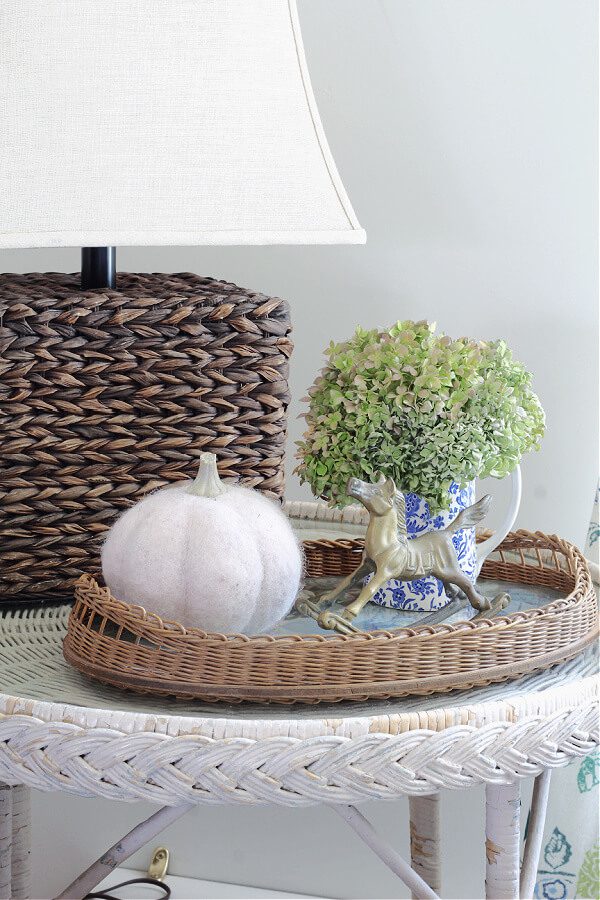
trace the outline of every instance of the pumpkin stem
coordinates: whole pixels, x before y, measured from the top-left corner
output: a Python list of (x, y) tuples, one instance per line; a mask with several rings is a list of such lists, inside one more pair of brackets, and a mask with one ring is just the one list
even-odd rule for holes
[(198, 473), (195, 479), (187, 490), (187, 492), (199, 496), (211, 498), (219, 496), (229, 490), (228, 486), (223, 483), (219, 476), (217, 468), (217, 459), (216, 454), (205, 452), (200, 455), (200, 461)]

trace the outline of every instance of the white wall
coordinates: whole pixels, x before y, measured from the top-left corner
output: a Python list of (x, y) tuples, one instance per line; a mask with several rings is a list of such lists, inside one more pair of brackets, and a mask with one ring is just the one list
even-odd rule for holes
[[(313, 84), (334, 155), (368, 238), (366, 247), (182, 249), (120, 249), (118, 260), (121, 269), (161, 271), (195, 270), (290, 299), (293, 308), (296, 348), (292, 378), (294, 397), (301, 398), (321, 363), (321, 351), (331, 338), (344, 338), (357, 325), (385, 325), (401, 317), (430, 318), (451, 334), (504, 339), (535, 373), (535, 383), (548, 415), (548, 432), (541, 452), (524, 461), (524, 498), (518, 525), (554, 532), (583, 543), (597, 471), (597, 237), (596, 232), (597, 4), (590, 0), (298, 0)], [(189, 848), (177, 860), (178, 871), (226, 879), (236, 867), (231, 861), (238, 838), (237, 861), (264, 886), (313, 891), (319, 888), (342, 895), (392, 896), (395, 889), (377, 864), (367, 862), (355, 841), (328, 812), (202, 811), (195, 814), (200, 848), (208, 830), (210, 854), (194, 853), (189, 821), (171, 832)], [(77, 269), (77, 250), (0, 252), (1, 270)], [(265, 839), (283, 847), (287, 836), (293, 843), (287, 856), (271, 870), (262, 850)], [(73, 831), (78, 837), (80, 816), (95, 816), (90, 805), (62, 799), (55, 809), (74, 815)], [(454, 837), (457, 853), (452, 896), (466, 870), (470, 849)], [(404, 809), (378, 808), (377, 816), (391, 828)], [(300, 436), (297, 398), (291, 410), (290, 437)], [(114, 810), (117, 830), (133, 812)], [(303, 495), (295, 480), (289, 479), (289, 496)], [(211, 821), (218, 822), (221, 838), (213, 837)], [(344, 877), (334, 875), (345, 859)], [(319, 840), (327, 843), (327, 853), (318, 850)], [(56, 836), (46, 833), (48, 849)]]
[[(333, 811), (325, 807), (291, 810), (284, 808), (237, 808), (202, 806), (165, 831), (149, 848), (136, 854), (131, 865), (143, 870), (147, 868), (153, 847), (163, 844), (171, 849), (171, 871), (212, 880), (332, 898), (408, 898), (411, 894)], [(157, 809), (147, 804), (120, 804), (54, 795), (36, 795), (34, 839), (34, 896), (52, 897), (124, 833)], [(442, 792), (441, 813), (444, 848), (442, 863), (443, 898), (482, 898), (485, 873), (484, 802), (483, 789), (473, 788), (460, 792)], [(409, 859), (408, 801), (405, 797), (397, 802), (372, 802), (361, 805), (361, 810), (401, 853)], [(531, 785), (526, 782), (522, 794), (524, 810), (529, 808)]]
[[(293, 309), (296, 349), (291, 378), (295, 400), (290, 412), (290, 437), (300, 436), (299, 401), (321, 364), (322, 351), (331, 338), (342, 339), (357, 325), (386, 325), (401, 317), (430, 318), (451, 334), (490, 338), (502, 336), (535, 373), (535, 383), (548, 415), (548, 430), (542, 451), (524, 460), (524, 501), (519, 525), (543, 529), (582, 542), (598, 469), (597, 461), (596, 62), (596, 2), (587, 0), (299, 0), (300, 15), (314, 87), (333, 152), (368, 239), (365, 247), (122, 248), (117, 256), (121, 269), (160, 271), (194, 270), (290, 299)], [(0, 251), (0, 270), (78, 269), (78, 250)], [(290, 477), (289, 496), (302, 496), (300, 487)]]

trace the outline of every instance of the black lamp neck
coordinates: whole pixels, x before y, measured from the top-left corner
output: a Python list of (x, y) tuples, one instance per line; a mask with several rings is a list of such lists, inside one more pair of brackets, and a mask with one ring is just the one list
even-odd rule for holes
[(83, 290), (108, 288), (115, 289), (116, 285), (116, 247), (83, 247), (81, 259), (81, 285)]

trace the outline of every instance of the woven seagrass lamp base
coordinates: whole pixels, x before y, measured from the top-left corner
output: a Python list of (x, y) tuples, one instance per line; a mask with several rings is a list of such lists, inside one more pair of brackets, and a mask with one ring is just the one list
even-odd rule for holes
[(288, 362), (292, 349), (288, 303), (194, 274), (119, 274), (117, 290), (81, 290), (79, 274), (0, 274), (0, 595), (14, 599), (69, 592), (80, 573), (99, 573), (99, 543), (117, 514), (149, 490), (195, 475), (196, 461), (202, 450), (217, 453), (221, 477), (233, 476), (276, 497), (283, 497), (286, 412), (289, 400)]

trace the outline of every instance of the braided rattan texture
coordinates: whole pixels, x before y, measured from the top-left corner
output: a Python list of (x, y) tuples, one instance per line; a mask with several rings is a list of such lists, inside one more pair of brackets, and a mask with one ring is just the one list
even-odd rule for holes
[(0, 718), (0, 780), (7, 784), (24, 784), (43, 790), (56, 790), (120, 800), (143, 800), (166, 805), (196, 802), (304, 806), (318, 803), (345, 804), (374, 799), (394, 799), (403, 794), (430, 794), (442, 788), (462, 788), (479, 783), (506, 783), (539, 774), (542, 770), (566, 765), (571, 759), (591, 753), (598, 744), (598, 719), (596, 703), (592, 702), (514, 723), (497, 721), (478, 727), (474, 725), (455, 726), (439, 731), (415, 730), (396, 735), (370, 734), (355, 738), (324, 734), (308, 738), (276, 737), (257, 739), (230, 737), (216, 740), (199, 734), (175, 735), (153, 732), (126, 733), (113, 728), (85, 728), (67, 721), (48, 723), (34, 717), (17, 715)]
[(0, 594), (58, 593), (70, 589), (81, 572), (98, 573), (98, 542), (117, 514), (149, 490), (195, 474), (197, 455), (206, 450), (217, 453), (221, 476), (239, 476), (243, 483), (282, 497), (288, 384), (288, 362), (291, 351), (289, 309), (283, 300), (249, 292), (234, 285), (193, 275), (119, 274), (118, 291), (80, 291), (78, 275), (48, 274), (0, 275)]
[[(429, 693), (488, 684), (544, 668), (574, 656), (598, 636), (598, 620), (595, 593), (584, 558), (575, 547), (558, 537), (522, 531), (510, 534), (483, 569), (482, 576), (527, 584), (541, 584), (562, 590), (566, 596), (543, 607), (493, 619), (408, 628), (346, 636), (336, 635), (272, 636), (215, 635), (164, 621), (140, 608), (119, 602), (87, 575), (80, 579), (64, 645), (65, 658), (86, 674), (110, 684), (151, 693), (206, 700), (237, 702), (244, 700), (281, 703), (356, 700)], [(343, 574), (354, 568), (363, 544), (357, 540), (305, 542), (308, 575)]]

